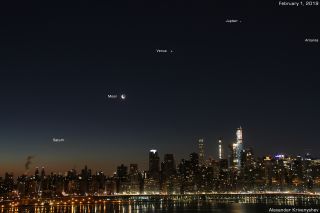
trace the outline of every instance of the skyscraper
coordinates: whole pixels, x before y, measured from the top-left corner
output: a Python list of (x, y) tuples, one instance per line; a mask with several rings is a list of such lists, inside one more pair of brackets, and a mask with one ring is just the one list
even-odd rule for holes
[(241, 145), (243, 141), (242, 132), (242, 127), (240, 126), (241, 127), (237, 128), (236, 134), (237, 138), (237, 142), (238, 144), (241, 143)]
[(233, 147), (233, 162), (234, 166), (238, 169), (240, 169), (241, 165), (241, 155), (243, 148), (243, 142), (242, 129), (240, 126), (236, 131), (236, 141), (237, 142), (233, 143), (232, 149)]
[(194, 169), (199, 166), (199, 155), (196, 153), (194, 152), (190, 154), (190, 159), (191, 167)]
[(164, 177), (167, 178), (174, 174), (175, 174), (176, 170), (175, 162), (174, 159), (174, 155), (172, 154), (165, 154), (164, 157), (164, 161), (161, 165), (162, 172)]
[(237, 139), (237, 151), (236, 155), (237, 153), (238, 164), (238, 168), (240, 168), (241, 164), (241, 155), (243, 148), (243, 143), (242, 130), (241, 126), (237, 129), (236, 133)]
[(128, 169), (126, 165), (125, 167), (122, 163), (121, 165), (117, 167), (117, 173), (116, 173), (119, 178), (124, 178), (126, 177), (128, 173)]
[(200, 139), (198, 140), (199, 156), (199, 165), (201, 166), (205, 164), (205, 160), (204, 147), (204, 139)]
[(222, 139), (221, 137), (218, 141), (218, 148), (219, 154), (218, 152), (219, 160), (223, 159), (222, 158)]
[(150, 177), (154, 178), (158, 178), (159, 177), (160, 169), (160, 158), (159, 158), (157, 150), (153, 149), (149, 151), (149, 173)]
[(138, 164), (130, 164), (129, 170), (129, 174), (131, 175), (139, 173), (138, 172)]
[(42, 180), (45, 176), (45, 171), (44, 167), (42, 167), (41, 174), (41, 175)]

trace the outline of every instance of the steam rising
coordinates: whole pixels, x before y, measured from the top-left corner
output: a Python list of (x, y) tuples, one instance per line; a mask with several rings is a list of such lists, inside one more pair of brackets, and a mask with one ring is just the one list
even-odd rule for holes
[(28, 155), (27, 160), (25, 164), (25, 174), (28, 174), (30, 166), (31, 162), (32, 164), (31, 160), (35, 157), (33, 156), (29, 156)]

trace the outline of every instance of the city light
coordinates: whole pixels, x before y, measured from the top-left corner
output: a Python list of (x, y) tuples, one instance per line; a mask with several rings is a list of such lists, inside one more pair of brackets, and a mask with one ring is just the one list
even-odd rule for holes
[(47, 175), (44, 168), (40, 171), (36, 168), (34, 175), (25, 175), (19, 176), (15, 179), (12, 173), (6, 173), (4, 179), (0, 179), (0, 204), (5, 205), (16, 206), (28, 204), (44, 206), (49, 205), (87, 204), (111, 201), (123, 202), (122, 198), (133, 200), (147, 200), (151, 198), (162, 200), (164, 196), (174, 200), (181, 199), (189, 199), (189, 195), (200, 200), (198, 196), (203, 195), (211, 199), (221, 198), (232, 199), (242, 197), (255, 200), (259, 195), (280, 197), (285, 196), (289, 199), (303, 198), (308, 197), (319, 199), (320, 185), (320, 160), (312, 157), (309, 152), (307, 157), (278, 154), (273, 157), (269, 155), (262, 158), (255, 156), (252, 148), (246, 148), (243, 139), (243, 129), (239, 127), (236, 131), (235, 141), (230, 146), (229, 159), (224, 159), (222, 153), (222, 142), (220, 138), (217, 143), (218, 159), (205, 159), (203, 138), (197, 141), (198, 153), (194, 152), (189, 155), (189, 159), (182, 159), (177, 165), (173, 154), (165, 154), (162, 163), (157, 149), (149, 149), (149, 170), (139, 170), (138, 164), (120, 165), (112, 176), (108, 176), (102, 171), (93, 172), (86, 166), (79, 172), (73, 169), (65, 173), (52, 173)]

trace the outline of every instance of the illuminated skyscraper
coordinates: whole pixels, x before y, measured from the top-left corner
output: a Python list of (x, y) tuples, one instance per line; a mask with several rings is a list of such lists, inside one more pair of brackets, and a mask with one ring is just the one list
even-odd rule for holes
[(233, 143), (229, 145), (230, 151), (230, 168), (237, 168), (238, 163), (237, 154), (236, 156), (237, 148), (237, 143)]
[(198, 140), (199, 156), (199, 165), (201, 166), (205, 164), (205, 160), (204, 147), (204, 139), (200, 139)]
[(242, 134), (242, 130), (241, 126), (237, 129), (236, 134), (237, 138), (237, 142), (238, 144), (241, 143), (242, 145), (243, 139)]
[(223, 159), (222, 158), (222, 141), (221, 137), (218, 141), (218, 145), (219, 155), (219, 160)]
[(160, 158), (159, 158), (157, 150), (153, 149), (149, 151), (149, 173), (152, 178), (157, 178), (159, 177), (160, 169)]
[(242, 129), (240, 126), (236, 131), (236, 141), (233, 145), (233, 162), (236, 168), (240, 169), (241, 165), (241, 155), (243, 148), (243, 142)]

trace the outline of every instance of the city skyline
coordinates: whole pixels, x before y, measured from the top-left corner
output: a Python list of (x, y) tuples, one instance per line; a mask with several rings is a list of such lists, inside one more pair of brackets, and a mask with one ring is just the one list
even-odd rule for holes
[(92, 196), (135, 195), (193, 195), (202, 194), (211, 195), (222, 193), (241, 193), (254, 195), (276, 193), (281, 194), (318, 195), (320, 188), (320, 158), (315, 158), (309, 152), (302, 156), (294, 156), (279, 154), (272, 156), (255, 156), (253, 147), (246, 147), (242, 127), (238, 127), (235, 132), (235, 142), (229, 145), (230, 150), (225, 158), (220, 158), (223, 151), (221, 146), (222, 140), (218, 140), (219, 159), (213, 159), (207, 156), (204, 150), (205, 140), (201, 138), (197, 140), (198, 148), (197, 152), (191, 152), (187, 158), (176, 160), (174, 153), (165, 153), (162, 161), (157, 149), (149, 149), (148, 168), (142, 168), (136, 163), (122, 163), (116, 167), (116, 171), (111, 175), (101, 170), (95, 170), (86, 165), (80, 170), (74, 168), (64, 172), (51, 172), (42, 167), (37, 167), (32, 171), (31, 166), (34, 156), (28, 156), (25, 166), (25, 173), (16, 177), (12, 173), (6, 172), (4, 177), (0, 177), (0, 195), (8, 200), (27, 198), (25, 202), (36, 198), (43, 199), (84, 196), (90, 200)]
[[(174, 151), (172, 152), (164, 153), (154, 147), (144, 151), (147, 159), (146, 151), (149, 151), (149, 160), (150, 158), (150, 153), (156, 154), (158, 159), (159, 168), (158, 169), (160, 172), (160, 164), (165, 161), (165, 156), (169, 154), (169, 155), (173, 155), (175, 164), (180, 162), (184, 159), (188, 159), (190, 153), (199, 153), (199, 165), (207, 165), (208, 160), (212, 160), (217, 161), (224, 159), (228, 160), (230, 167), (234, 162), (234, 166), (240, 169), (240, 157), (242, 150), (248, 149), (248, 148), (252, 149), (256, 157), (261, 158), (268, 156), (273, 157), (281, 155), (288, 156), (304, 156), (308, 154), (315, 158), (320, 157), (317, 155), (312, 155), (312, 150), (309, 149), (297, 154), (284, 152), (278, 152), (266, 154), (258, 157), (255, 153), (255, 146), (249, 146), (243, 145), (243, 130), (241, 126), (236, 129), (233, 142), (227, 143), (223, 140), (223, 137), (219, 137), (214, 143), (215, 147), (214, 151), (205, 149), (207, 143), (205, 139), (201, 138), (195, 141), (195, 149), (191, 150), (182, 157), (178, 158)], [(105, 175), (110, 176), (115, 174), (119, 165), (128, 165), (135, 164), (139, 167), (139, 171), (148, 171), (152, 170), (154, 166), (150, 166), (150, 160), (148, 165), (147, 161), (138, 163), (133, 160), (126, 162), (123, 161), (119, 163), (112, 168), (102, 167), (98, 168), (85, 163), (83, 165), (79, 165), (67, 168), (66, 166), (59, 168), (55, 170), (50, 170), (50, 166), (51, 165), (38, 164), (40, 165), (35, 165), (36, 156), (27, 156), (23, 164), (23, 169), (20, 170), (20, 173), (13, 170), (0, 171), (4, 174), (2, 175), (0, 173), (0, 177), (6, 173), (12, 173), (16, 176), (25, 175), (32, 175), (34, 170), (37, 168), (44, 168), (49, 169), (47, 172), (52, 172), (55, 174), (62, 174), (62, 175), (71, 170), (80, 171), (84, 166), (88, 166), (93, 169), (94, 173), (102, 171)], [(241, 147), (237, 147), (239, 140), (242, 145)], [(230, 147), (233, 147), (234, 153), (230, 149)], [(220, 151), (222, 158), (219, 157)], [(65, 164), (69, 164), (66, 161)], [(105, 162), (101, 162), (102, 164)], [(66, 168), (68, 169), (61, 169)]]
[(311, 1), (211, 1), (158, 0), (128, 1), (97, 0), (85, 1), (2, 1), (0, 5), (0, 212), (62, 212), (66, 213), (149, 212), (320, 212), (320, 199), (320, 97), (319, 0)]

